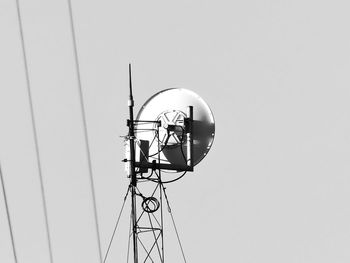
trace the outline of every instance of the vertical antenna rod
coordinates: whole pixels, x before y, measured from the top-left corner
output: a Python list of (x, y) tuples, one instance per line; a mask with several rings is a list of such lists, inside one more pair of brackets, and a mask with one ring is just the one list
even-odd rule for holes
[(135, 157), (134, 134), (134, 121), (133, 110), (134, 102), (132, 92), (132, 85), (131, 68), (131, 64), (129, 64), (129, 98), (128, 102), (129, 112), (129, 120), (128, 124), (129, 128), (130, 154), (130, 168), (129, 175), (131, 179), (131, 189), (132, 209), (131, 214), (132, 218), (133, 228), (133, 245), (134, 263), (138, 263), (137, 237), (137, 229), (136, 206), (136, 190), (137, 182), (135, 168)]

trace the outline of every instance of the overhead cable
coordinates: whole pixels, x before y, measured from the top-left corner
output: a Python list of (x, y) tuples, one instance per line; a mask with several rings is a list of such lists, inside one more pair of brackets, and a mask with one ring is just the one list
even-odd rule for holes
[(71, 31), (73, 44), (75, 64), (77, 77), (78, 87), (82, 117), (82, 121), (84, 133), (85, 143), (85, 147), (87, 157), (90, 182), (91, 191), (93, 204), (93, 208), (95, 223), (97, 243), (100, 262), (103, 263), (100, 235), (98, 218), (97, 209), (97, 205), (95, 191), (94, 181), (92, 168), (91, 155), (90, 151), (88, 133), (86, 117), (82, 87), (80, 72), (79, 60), (78, 55), (76, 37), (74, 24), (73, 17), (73, 13), (72, 9), (71, 0), (68, 0), (68, 5), (70, 21)]
[(43, 211), (44, 211), (45, 223), (47, 239), (48, 247), (49, 252), (50, 262), (53, 263), (53, 257), (49, 225), (47, 207), (44, 184), (43, 180), (42, 169), (40, 158), (40, 154), (39, 147), (38, 138), (34, 113), (32, 96), (31, 89), (31, 85), (29, 76), (29, 72), (25, 45), (22, 20), (19, 0), (16, 0), (16, 4), (18, 20), (19, 24), (19, 30), (21, 42), (24, 67), (26, 81), (27, 87), (27, 91), (29, 102), (31, 121), (35, 147), (37, 163), (39, 177), (40, 181), (40, 185), (42, 201)]
[(4, 179), (3, 176), (1, 167), (1, 163), (0, 165), (0, 176), (2, 187), (3, 194), (5, 205), (5, 206), (7, 217), (9, 228), (11, 239), (12, 247), (14, 258), (15, 263), (17, 263), (17, 257), (14, 238), (13, 232), (10, 215), (9, 209), (6, 192)]

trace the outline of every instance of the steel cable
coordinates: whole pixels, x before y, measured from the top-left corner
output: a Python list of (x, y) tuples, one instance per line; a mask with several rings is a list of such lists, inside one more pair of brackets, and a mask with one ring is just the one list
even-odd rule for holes
[(28, 65), (24, 38), (23, 27), (19, 0), (16, 0), (17, 15), (19, 24), (19, 29), (21, 41), (22, 52), (24, 67), (25, 74), (27, 87), (27, 91), (29, 102), (31, 120), (36, 154), (37, 164), (39, 176), (42, 201), (45, 220), (46, 233), (50, 260), (51, 263), (53, 263), (53, 255), (52, 251), (51, 238), (50, 234), (48, 217), (47, 206), (45, 191), (42, 172), (42, 168), (40, 159), (40, 155), (38, 139), (36, 124), (34, 113), (32, 96), (31, 91), (31, 86), (30, 82)]
[(77, 77), (79, 95), (80, 101), (80, 105), (81, 109), (85, 143), (89, 174), (91, 191), (92, 196), (95, 224), (97, 243), (100, 261), (101, 263), (103, 262), (100, 235), (98, 218), (97, 209), (97, 204), (96, 199), (94, 182), (92, 168), (91, 154), (90, 151), (88, 135), (86, 116), (84, 104), (84, 100), (83, 96), (81, 80), (80, 71), (79, 61), (77, 47), (75, 30), (73, 18), (73, 13), (72, 9), (71, 0), (68, 0), (68, 5), (70, 21), (71, 31), (73, 44), (75, 64)]
[(120, 219), (122, 212), (124, 208), (124, 206), (126, 202), (127, 197), (129, 192), (130, 187), (129, 185), (128, 190), (124, 198), (124, 200), (120, 211), (117, 219), (116, 224), (114, 228), (112, 236), (109, 243), (107, 251), (104, 258), (103, 263), (105, 263), (109, 252), (115, 235)]
[(163, 190), (165, 198), (167, 203), (168, 209), (168, 211), (171, 216), (172, 221), (175, 231), (177, 238), (181, 251), (183, 259), (185, 263), (187, 262), (185, 256), (183, 248), (181, 242), (178, 232), (173, 215), (171, 209), (167, 195), (165, 189), (166, 188), (162, 185)]
[(5, 184), (2, 172), (1, 165), (0, 166), (0, 177), (2, 186), (3, 194), (5, 205), (5, 206), (7, 217), (9, 228), (11, 238), (12, 248), (14, 256), (14, 259), (15, 263), (17, 263), (17, 257), (14, 238), (13, 232), (10, 215), (9, 210), (9, 209), (6, 192), (5, 188)]
[(129, 259), (130, 245), (130, 241), (132, 234), (132, 218), (130, 214), (130, 218), (129, 233), (128, 240), (127, 255), (127, 263), (129, 263)]

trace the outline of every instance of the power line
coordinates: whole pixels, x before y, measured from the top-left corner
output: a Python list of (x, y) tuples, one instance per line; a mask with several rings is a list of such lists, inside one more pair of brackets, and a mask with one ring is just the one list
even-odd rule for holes
[(92, 197), (96, 231), (97, 241), (98, 248), (100, 261), (101, 263), (103, 262), (101, 245), (100, 236), (99, 225), (98, 221), (97, 208), (94, 183), (92, 168), (91, 156), (89, 144), (87, 125), (84, 103), (82, 88), (79, 63), (77, 47), (75, 31), (73, 19), (73, 14), (72, 9), (71, 0), (68, 0), (68, 5), (70, 21), (71, 31), (73, 43), (74, 55), (75, 63), (77, 78), (79, 94), (81, 110), (82, 114), (82, 121), (84, 130), (84, 134), (88, 166), (90, 182), (91, 191)]
[(38, 138), (34, 113), (30, 82), (26, 51), (24, 37), (22, 20), (20, 8), (19, 0), (16, 0), (17, 13), (19, 25), (20, 36), (21, 40), (22, 52), (26, 80), (30, 111), (31, 120), (32, 124), (32, 128), (34, 140), (36, 155), (40, 183), (42, 202), (45, 220), (45, 224), (47, 237), (48, 248), (49, 252), (50, 262), (53, 263), (53, 257), (49, 227), (48, 215), (47, 208), (45, 193), (43, 178), (42, 173), (42, 168), (40, 158), (40, 153), (39, 149)]
[(5, 184), (2, 172), (1, 165), (0, 166), (0, 176), (2, 187), (5, 204), (6, 211), (7, 217), (10, 233), (12, 245), (13, 255), (14, 253), (14, 259), (15, 263), (17, 263), (17, 257), (15, 245), (13, 231), (11, 221), (8, 204), (6, 192), (5, 188)]

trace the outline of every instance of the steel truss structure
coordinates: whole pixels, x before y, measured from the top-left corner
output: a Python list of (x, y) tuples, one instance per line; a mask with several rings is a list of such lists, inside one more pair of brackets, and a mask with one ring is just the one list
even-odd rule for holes
[[(130, 182), (129, 190), (131, 194), (131, 233), (133, 248), (133, 259), (134, 263), (144, 262), (165, 263), (164, 255), (163, 206), (164, 198), (167, 201), (169, 213), (170, 211), (169, 203), (166, 196), (164, 184), (173, 182), (179, 179), (188, 171), (193, 171), (193, 164), (192, 160), (193, 152), (192, 128), (193, 116), (193, 106), (188, 106), (187, 118), (183, 118), (183, 124), (178, 135), (180, 144), (180, 148), (184, 161), (183, 165), (174, 164), (161, 162), (160, 154), (166, 146), (168, 139), (160, 138), (160, 133), (159, 129), (161, 121), (157, 120), (134, 120), (133, 108), (134, 104), (132, 92), (131, 71), (131, 66), (129, 63), (129, 85), (130, 93), (128, 102), (129, 110), (129, 118), (127, 122), (129, 132), (125, 139), (127, 151), (125, 162), (127, 163), (127, 171)], [(138, 130), (153, 130), (155, 135), (151, 145), (155, 140), (158, 145), (158, 152), (149, 155), (148, 150), (150, 147), (148, 142), (138, 140), (135, 135)], [(162, 180), (162, 172), (165, 170), (171, 170), (175, 172), (183, 172), (179, 177), (165, 181)], [(142, 124), (151, 124), (153, 129), (143, 129)], [(136, 159), (136, 148), (138, 148), (140, 153), (138, 162)], [(183, 150), (183, 143), (186, 143), (186, 155)], [(153, 156), (153, 161), (149, 162), (149, 156)], [(170, 129), (176, 129), (176, 127), (170, 127)], [(175, 136), (173, 131), (172, 136)], [(137, 211), (141, 208), (140, 212)]]

